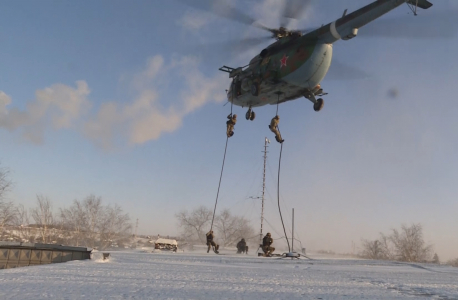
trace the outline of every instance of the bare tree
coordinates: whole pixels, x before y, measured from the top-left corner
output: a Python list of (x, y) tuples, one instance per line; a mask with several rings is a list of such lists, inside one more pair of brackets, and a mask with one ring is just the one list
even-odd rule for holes
[(380, 242), (377, 240), (372, 241), (368, 240), (362, 240), (362, 249), (361, 256), (365, 258), (372, 259), (384, 259), (380, 245)]
[(414, 262), (420, 262), (431, 261), (432, 251), (432, 245), (426, 245), (423, 239), (422, 228), (421, 224), (413, 224), (409, 227), (403, 224), (400, 231), (393, 229), (391, 234), (390, 239), (394, 245), (395, 249), (395, 253), (399, 261)]
[(83, 209), (85, 217), (84, 227), (83, 228), (86, 242), (86, 246), (94, 248), (96, 246), (96, 242), (99, 234), (98, 232), (100, 228), (103, 217), (104, 211), (102, 204), (102, 198), (93, 195), (89, 195), (83, 202)]
[(52, 203), (48, 198), (41, 195), (37, 195), (37, 207), (31, 210), (31, 215), (39, 229), (41, 237), (43, 243), (48, 243), (50, 234), (49, 230), (53, 224), (53, 220)]
[(68, 209), (60, 209), (60, 215), (62, 220), (64, 220), (64, 229), (68, 230), (71, 234), (68, 243), (72, 245), (79, 246), (81, 241), (83, 238), (84, 230), (86, 222), (86, 215), (83, 203), (75, 199), (73, 203)]
[(447, 264), (455, 267), (458, 267), (458, 258), (455, 259), (447, 261)]
[(12, 201), (6, 202), (5, 200), (5, 196), (7, 192), (8, 192), (10, 188), (12, 183), (9, 179), (9, 170), (0, 166), (0, 237), (3, 233), (4, 227), (13, 223), (16, 217), (16, 210)]
[(254, 229), (250, 225), (248, 220), (242, 217), (232, 215), (228, 209), (224, 209), (215, 219), (215, 226), (218, 230), (218, 234), (222, 240), (223, 247), (233, 246), (242, 238), (248, 239), (255, 236)]
[(33, 242), (35, 238), (33, 231), (29, 225), (29, 219), (28, 210), (23, 206), (25, 205), (19, 204), (16, 209), (17, 213), (17, 216), (15, 225), (16, 225), (18, 229), (19, 235), (22, 241), (31, 242)]
[(381, 233), (379, 240), (372, 241), (362, 240), (362, 249), (361, 256), (366, 258), (375, 259), (385, 259), (412, 262), (422, 262), (431, 261), (432, 255), (432, 245), (426, 245), (423, 239), (421, 224), (413, 224), (409, 227), (403, 224), (400, 230), (393, 229), (391, 235), (385, 235)]
[(10, 172), (9, 169), (3, 167), (2, 168), (0, 163), (0, 165), (0, 202), (4, 200), (4, 198), (5, 194), (9, 191), (12, 185), (12, 183), (9, 177)]
[(17, 216), (17, 212), (16, 207), (15, 207), (13, 202), (4, 202), (4, 201), (0, 199), (0, 237), (3, 233), (4, 227), (7, 225), (12, 225), (15, 221)]
[(437, 254), (438, 253), (434, 253), (434, 254), (433, 258), (432, 263), (439, 264), (440, 264), (440, 260)]
[(109, 206), (105, 207), (103, 219), (101, 223), (100, 234), (100, 241), (101, 249), (105, 249), (114, 242), (124, 241), (129, 238), (132, 229), (132, 225), (130, 222), (130, 218), (128, 214), (124, 214), (121, 208), (117, 204), (113, 207)]
[(213, 212), (209, 209), (201, 205), (200, 207), (190, 212), (184, 210), (175, 215), (178, 221), (178, 225), (183, 229), (182, 234), (185, 241), (192, 242), (199, 242), (205, 244), (206, 240), (205, 232), (210, 228), (210, 224), (212, 217)]
[(394, 260), (396, 259), (394, 246), (390, 241), (390, 237), (381, 233), (380, 234), (379, 243), (379, 247), (381, 251), (381, 259), (390, 260)]

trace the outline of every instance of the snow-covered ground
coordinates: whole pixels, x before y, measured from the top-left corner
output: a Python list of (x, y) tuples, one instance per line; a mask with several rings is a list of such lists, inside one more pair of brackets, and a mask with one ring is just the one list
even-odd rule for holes
[(247, 299), (251, 300), (282, 299), (458, 299), (458, 268), (426, 264), (415, 264), (361, 260), (335, 259), (296, 260), (271, 258), (259, 258), (252, 255), (237, 255), (228, 252), (224, 255), (200, 253), (144, 253), (140, 251), (111, 252), (110, 261), (102, 261), (100, 253), (95, 253), (92, 260), (80, 261), (4, 270), (0, 270), (0, 299), (202, 299)]

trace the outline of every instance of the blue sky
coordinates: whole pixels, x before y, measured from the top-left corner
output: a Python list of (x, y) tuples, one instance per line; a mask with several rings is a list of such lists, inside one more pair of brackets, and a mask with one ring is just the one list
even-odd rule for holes
[[(214, 206), (225, 141), (225, 119), (230, 110), (224, 99), (224, 91), (230, 83), (229, 78), (217, 70), (222, 65), (243, 66), (268, 43), (243, 53), (218, 50), (211, 45), (249, 36), (260, 36), (264, 32), (199, 11), (175, 1), (10, 1), (0, 6), (0, 162), (12, 171), (11, 177), (15, 184), (9, 198), (30, 207), (34, 205), (36, 193), (48, 196), (56, 208), (70, 205), (73, 199), (81, 199), (92, 193), (103, 198), (105, 203), (119, 203), (139, 225), (139, 233), (173, 235), (179, 232), (173, 215), (182, 209), (191, 209), (201, 205)], [(349, 41), (339, 41), (334, 46), (334, 58), (341, 63), (363, 70), (368, 76), (360, 80), (349, 80), (333, 66), (321, 86), (328, 92), (323, 111), (315, 113), (310, 102), (302, 99), (282, 104), (279, 110), (284, 146), (280, 192), (288, 225), (292, 206), (296, 212), (296, 230), (305, 248), (350, 252), (352, 240), (358, 244), (361, 238), (371, 239), (402, 224), (423, 223), (426, 240), (434, 245), (441, 259), (454, 257), (458, 248), (457, 227), (458, 134), (456, 128), (458, 62), (455, 58), (458, 39), (398, 39), (357, 37)], [(257, 229), (260, 211), (260, 201), (248, 198), (260, 196), (262, 180), (262, 152), (265, 136), (275, 141), (267, 126), (275, 113), (274, 105), (256, 108), (257, 117), (253, 123), (240, 118), (229, 144), (218, 209), (227, 208), (250, 219)], [(352, 11), (370, 2), (361, 0), (314, 2), (302, 21), (292, 23), (292, 28), (312, 28), (339, 18), (345, 8)], [(266, 213), (267, 229), (277, 236), (282, 232), (276, 205), (276, 176), (280, 146), (274, 142), (269, 146)], [(278, 26), (278, 1), (238, 1), (237, 6), (267, 26)], [(415, 22), (435, 12), (458, 8), (453, 1), (435, 1), (432, 9), (420, 12)], [(381, 19), (402, 18), (408, 24), (413, 18), (405, 4)], [(444, 22), (425, 22), (424, 26), (458, 26)], [(235, 106), (233, 111), (243, 117), (246, 110)], [(390, 91), (397, 91), (397, 97), (390, 96)]]

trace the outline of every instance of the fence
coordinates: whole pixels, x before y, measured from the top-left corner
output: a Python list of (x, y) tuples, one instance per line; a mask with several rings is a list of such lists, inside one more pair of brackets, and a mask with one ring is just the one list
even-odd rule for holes
[(28, 266), (45, 264), (58, 263), (74, 260), (81, 260), (90, 259), (91, 251), (86, 248), (80, 247), (72, 247), (49, 244), (36, 244), (28, 243), (6, 242), (0, 242), (0, 269), (5, 269)]

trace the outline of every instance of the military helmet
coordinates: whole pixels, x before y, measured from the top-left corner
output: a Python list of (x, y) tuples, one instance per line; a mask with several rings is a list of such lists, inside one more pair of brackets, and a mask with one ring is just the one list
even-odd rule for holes
[(267, 236), (271, 236), (271, 233), (267, 233)]
[(275, 119), (279, 120), (279, 116), (277, 115), (276, 114)]
[(237, 115), (235, 114), (234, 113), (233, 118), (237, 118)]
[(245, 241), (245, 239), (243, 238), (240, 240)]

